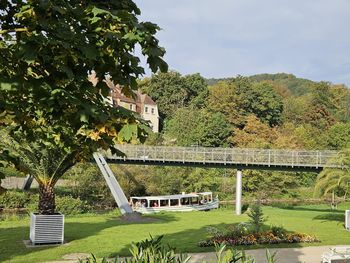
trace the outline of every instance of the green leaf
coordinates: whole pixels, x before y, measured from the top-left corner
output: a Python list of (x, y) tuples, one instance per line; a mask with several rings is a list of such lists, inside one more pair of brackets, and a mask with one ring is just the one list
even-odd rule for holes
[(122, 141), (130, 142), (131, 140), (135, 136), (137, 136), (137, 128), (138, 128), (136, 124), (127, 124), (123, 126), (123, 127), (120, 131), (118, 135), (119, 140)]
[(80, 115), (80, 121), (86, 123), (88, 123), (89, 119), (90, 118), (86, 115), (88, 114), (82, 113)]

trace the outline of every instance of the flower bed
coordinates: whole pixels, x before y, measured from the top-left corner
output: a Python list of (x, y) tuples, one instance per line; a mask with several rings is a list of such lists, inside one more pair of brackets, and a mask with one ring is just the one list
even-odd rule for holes
[(229, 231), (225, 233), (221, 232), (217, 229), (211, 228), (207, 231), (213, 234), (211, 237), (204, 241), (200, 241), (198, 245), (202, 247), (214, 246), (216, 244), (225, 244), (234, 246), (243, 245), (269, 244), (290, 243), (304, 243), (319, 242), (319, 240), (314, 236), (308, 234), (300, 233), (288, 232), (284, 229), (280, 227), (270, 227), (260, 232), (254, 233), (247, 224), (240, 224), (236, 225), (233, 225)]

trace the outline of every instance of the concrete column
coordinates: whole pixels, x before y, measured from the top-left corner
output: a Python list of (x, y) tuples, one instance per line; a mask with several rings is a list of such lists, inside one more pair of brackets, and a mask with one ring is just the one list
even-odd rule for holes
[(241, 205), (242, 193), (242, 170), (237, 170), (236, 183), (236, 207), (235, 205), (236, 211), (236, 215), (241, 215), (241, 209), (242, 203)]

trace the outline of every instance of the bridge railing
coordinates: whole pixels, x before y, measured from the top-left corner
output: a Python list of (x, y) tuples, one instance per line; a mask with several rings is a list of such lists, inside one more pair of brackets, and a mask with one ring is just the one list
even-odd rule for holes
[(160, 162), (204, 163), (221, 164), (258, 165), (268, 166), (313, 167), (340, 167), (335, 161), (337, 155), (337, 151), (308, 151), (286, 150), (264, 149), (234, 148), (221, 148), (199, 147), (179, 147), (157, 146), (133, 145), (118, 145), (115, 147), (125, 154), (125, 156), (106, 156), (111, 159)]

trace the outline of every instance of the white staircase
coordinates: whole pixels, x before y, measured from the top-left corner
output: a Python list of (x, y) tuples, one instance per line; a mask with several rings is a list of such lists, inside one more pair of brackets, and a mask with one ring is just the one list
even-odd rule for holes
[(110, 189), (113, 196), (122, 214), (126, 214), (133, 213), (133, 211), (124, 193), (114, 175), (107, 163), (102, 154), (95, 152), (93, 156)]

